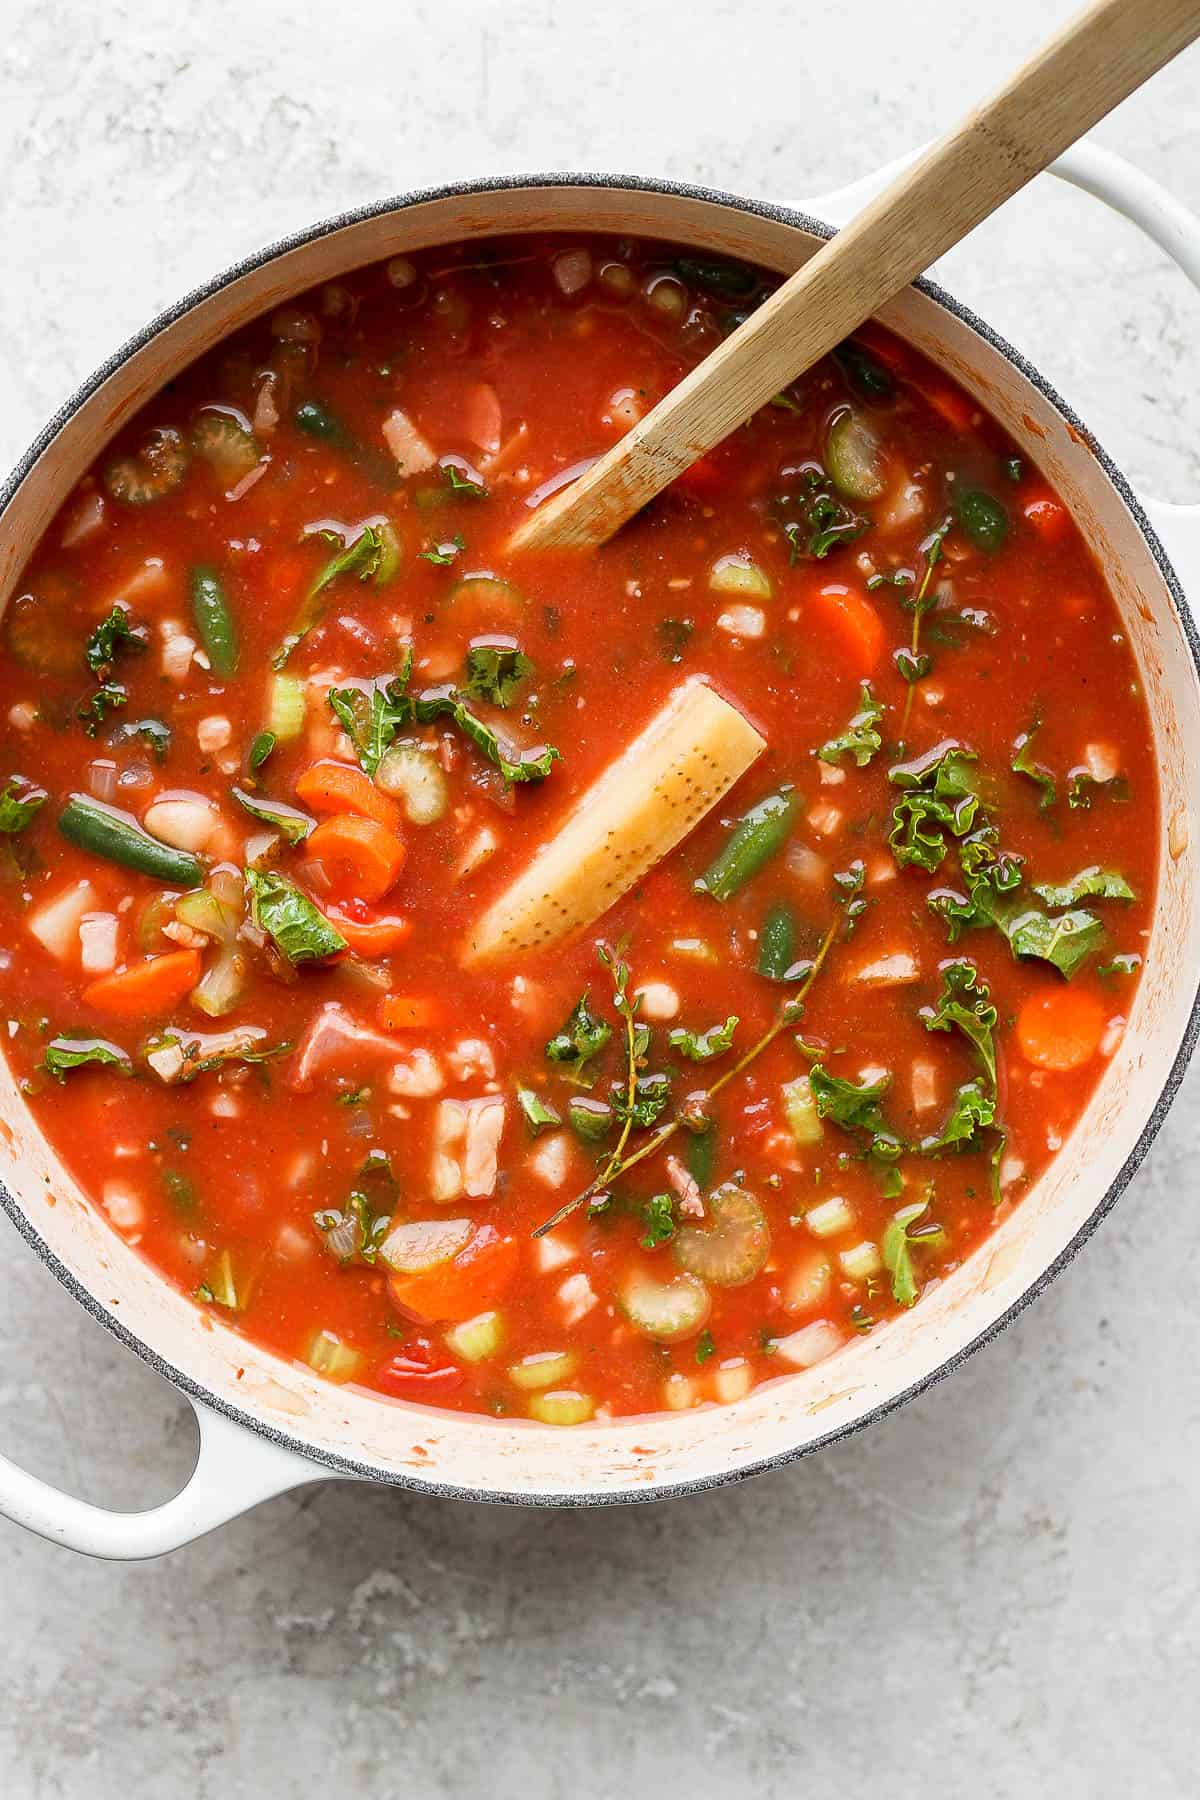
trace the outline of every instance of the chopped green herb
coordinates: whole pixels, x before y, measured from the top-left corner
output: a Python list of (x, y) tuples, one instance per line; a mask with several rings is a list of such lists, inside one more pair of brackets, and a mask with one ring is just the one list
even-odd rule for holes
[(456, 557), (466, 546), (461, 534), (456, 533), (452, 539), (434, 545), (418, 553), (421, 558), (439, 566), (447, 566), (453, 563)]
[(476, 643), (469, 648), (461, 693), (468, 698), (489, 701), (504, 709), (511, 704), (521, 686), (535, 674), (534, 663), (515, 646), (490, 643)]
[(823, 744), (816, 753), (819, 759), (828, 763), (838, 763), (844, 755), (852, 755), (859, 768), (867, 766), (876, 752), (881, 748), (882, 739), (876, 725), (883, 716), (883, 707), (874, 699), (869, 682), (863, 682), (860, 691), (859, 710), (851, 719), (845, 732)]
[(668, 1192), (662, 1192), (652, 1196), (646, 1201), (644, 1211), (646, 1230), (641, 1242), (643, 1249), (652, 1250), (671, 1240), (675, 1236), (676, 1226), (674, 1214), (674, 1196)]
[(1100, 977), (1129, 976), (1136, 974), (1142, 963), (1142, 957), (1136, 953), (1122, 953), (1115, 956), (1107, 963), (1098, 967), (1096, 972)]
[(106, 720), (109, 713), (126, 705), (129, 697), (124, 686), (118, 682), (106, 681), (89, 696), (79, 703), (76, 714), (88, 736), (95, 737)]
[(833, 878), (835, 897), (844, 910), (846, 921), (845, 937), (851, 935), (858, 920), (866, 911), (870, 903), (862, 894), (866, 871), (862, 859), (856, 859), (845, 869), (834, 873)]
[(1063, 885), (1033, 883), (1033, 891), (1051, 908), (1068, 908), (1089, 897), (1131, 901), (1135, 899), (1134, 891), (1121, 874), (1092, 865), (1082, 870)]
[(140, 652), (146, 649), (146, 637), (144, 632), (131, 626), (127, 612), (119, 606), (114, 606), (108, 615), (93, 631), (87, 641), (84, 654), (88, 670), (102, 678), (113, 665), (120, 651), (124, 649)]
[(981, 488), (966, 488), (959, 491), (956, 506), (958, 521), (976, 547), (990, 554), (999, 550), (1006, 539), (1009, 527), (1008, 515), (1003, 506), (990, 494)]
[(735, 1029), (739, 1021), (737, 1015), (729, 1015), (723, 1024), (714, 1024), (700, 1034), (684, 1028), (672, 1028), (668, 1035), (669, 1046), (688, 1060), (695, 1062), (706, 1062), (726, 1053), (732, 1046)]
[(308, 591), (292, 630), (284, 639), (272, 658), (272, 667), (276, 670), (282, 669), (297, 646), (320, 621), (323, 609), (320, 598), (331, 585), (348, 575), (355, 575), (361, 582), (380, 575), (385, 551), (385, 543), (381, 530), (367, 523), (347, 544), (332, 531), (322, 530), (319, 534), (326, 542), (341, 545), (336, 554), (323, 566)]
[(315, 821), (308, 815), (286, 803), (253, 796), (235, 784), (231, 790), (233, 796), (252, 817), (280, 832), (290, 845), (300, 844), (314, 828)]
[(1120, 776), (1107, 780), (1098, 780), (1086, 771), (1080, 770), (1070, 774), (1068, 788), (1068, 804), (1071, 809), (1090, 809), (1094, 798), (1104, 798), (1121, 803), (1127, 802), (1130, 797), (1128, 782)]
[(916, 1147), (922, 1155), (935, 1155), (944, 1150), (977, 1148), (977, 1132), (995, 1124), (996, 1103), (994, 1094), (986, 1092), (979, 1078), (974, 1078), (957, 1089), (950, 1111), (938, 1132), (923, 1139)]
[(709, 1359), (715, 1352), (715, 1343), (711, 1331), (707, 1328), (698, 1335), (695, 1347), (695, 1361), (701, 1365)]
[(1038, 784), (1042, 790), (1038, 811), (1046, 813), (1055, 805), (1057, 797), (1057, 784), (1053, 774), (1046, 766), (1033, 759), (1032, 745), (1040, 727), (1035, 724), (1029, 731), (1024, 733), (1017, 739), (1011, 763), (1012, 772), (1024, 775)]
[(346, 942), (308, 897), (277, 873), (245, 869), (245, 879), (250, 889), (253, 923), (271, 938), (282, 955), (293, 964), (324, 960), (345, 950)]
[(914, 1248), (939, 1248), (945, 1243), (945, 1229), (926, 1217), (930, 1209), (930, 1198), (900, 1209), (885, 1229), (882, 1246), (883, 1261), (892, 1279), (892, 1294), (898, 1304), (909, 1308), (917, 1301), (919, 1290), (912, 1254)]
[(561, 1125), (561, 1115), (534, 1090), (526, 1087), (517, 1087), (516, 1096), (520, 1107), (530, 1131), (535, 1136), (544, 1129)]
[(258, 733), (252, 741), (248, 757), (248, 765), (251, 772), (256, 772), (272, 753), (278, 742), (277, 736), (273, 731), (265, 730)]
[(413, 722), (415, 715), (414, 701), (407, 691), (412, 650), (407, 652), (404, 670), (397, 676), (359, 685), (329, 689), (327, 695), (328, 703), (350, 738), (363, 770), (373, 779), (385, 753), (394, 740), (397, 732)]
[(452, 493), (461, 498), (483, 499), (487, 497), (488, 491), (486, 486), (467, 475), (451, 461), (444, 461), (442, 466)]
[(916, 865), (931, 873), (939, 867), (947, 850), (946, 830), (961, 838), (972, 828), (979, 804), (973, 767), (974, 753), (949, 740), (918, 757), (889, 769), (889, 781), (904, 791), (894, 810), (888, 840), (898, 866)]
[(115, 1044), (93, 1037), (60, 1036), (55, 1038), (46, 1046), (40, 1067), (63, 1085), (67, 1073), (88, 1066), (101, 1066), (114, 1068), (119, 1074), (128, 1075), (132, 1073), (132, 1060), (126, 1052)]
[(592, 1009), (588, 992), (584, 991), (561, 1031), (548, 1041), (545, 1047), (545, 1054), (550, 1061), (568, 1066), (577, 1077), (589, 1062), (608, 1042), (612, 1035), (612, 1026)]
[(551, 745), (519, 750), (513, 758), (508, 755), (495, 731), (471, 711), (451, 683), (440, 688), (430, 689), (417, 696), (415, 704), (416, 717), (419, 722), (426, 723), (448, 715), (475, 746), (501, 773), (506, 783), (540, 782), (548, 777), (555, 761), (562, 760), (561, 753)]
[(640, 1128), (647, 1129), (657, 1122), (670, 1100), (670, 1081), (665, 1073), (658, 1072), (636, 1076), (631, 1099), (627, 1088), (614, 1087), (609, 1099), (613, 1112), (618, 1119)]
[(996, 1076), (995, 1050), (993, 1036), (997, 1023), (997, 1011), (992, 1003), (988, 986), (980, 980), (975, 965), (961, 959), (942, 966), (944, 988), (936, 1007), (922, 1009), (920, 1016), (928, 1030), (949, 1031), (958, 1029), (975, 1048), (994, 1088)]
[(25, 830), (35, 817), (48, 798), (47, 792), (20, 775), (13, 774), (8, 780), (0, 796), (0, 834), (15, 835)]

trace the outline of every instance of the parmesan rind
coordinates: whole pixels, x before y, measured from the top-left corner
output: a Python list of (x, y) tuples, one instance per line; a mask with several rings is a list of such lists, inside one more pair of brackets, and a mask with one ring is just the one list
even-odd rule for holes
[(594, 923), (697, 825), (767, 747), (764, 739), (742, 714), (700, 679), (683, 684), (663, 708), (579, 799), (564, 827), (538, 850), (526, 868), (475, 925), (464, 952), (467, 962), (490, 961), (543, 949)]

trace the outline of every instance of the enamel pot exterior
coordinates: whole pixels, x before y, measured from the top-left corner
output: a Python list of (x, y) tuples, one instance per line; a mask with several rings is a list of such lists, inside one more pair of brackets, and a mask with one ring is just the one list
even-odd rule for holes
[[(1200, 965), (1200, 901), (1190, 846), (1199, 840), (1200, 695), (1194, 633), (1175, 574), (1132, 491), (1069, 410), (1016, 354), (941, 292), (925, 284), (904, 292), (880, 317), (974, 393), (1068, 502), (1105, 571), (1139, 662), (1158, 747), (1163, 817), (1155, 930), (1125, 1033), (1088, 1108), (1044, 1178), (971, 1258), (909, 1314), (857, 1341), (824, 1365), (768, 1382), (734, 1405), (633, 1421), (599, 1422), (569, 1430), (433, 1411), (333, 1386), (251, 1344), (170, 1287), (88, 1204), (35, 1128), (9, 1071), (0, 1061), (0, 1172), (5, 1206), (31, 1247), (97, 1317), (214, 1415), (230, 1499), (194, 1530), (234, 1511), (239, 1470), (274, 1456), (279, 1480), (258, 1473), (253, 1496), (339, 1472), (463, 1497), (549, 1504), (645, 1499), (739, 1478), (813, 1449), (882, 1414), (954, 1367), (1048, 1281), (1119, 1196), (1169, 1104), (1195, 1033), (1196, 972)], [(46, 430), (0, 498), (0, 604), (10, 599), (27, 552), (103, 445), (166, 380), (234, 329), (306, 288), (370, 261), (464, 238), (529, 231), (595, 231), (664, 238), (789, 272), (818, 248), (829, 228), (799, 215), (700, 192), (596, 177), (519, 181), (428, 194), (332, 223), (263, 255), (190, 298), (128, 345)], [(7, 1509), (43, 1530), (32, 1500), (22, 1510), (11, 1499)], [(1194, 520), (1180, 508), (1178, 517), (1200, 551)]]

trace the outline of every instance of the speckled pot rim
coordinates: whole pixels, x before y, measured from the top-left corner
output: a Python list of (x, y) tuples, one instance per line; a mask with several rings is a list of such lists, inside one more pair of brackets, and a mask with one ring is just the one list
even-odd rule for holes
[[(723, 1487), (790, 1464), (867, 1429), (960, 1368), (975, 1351), (998, 1336), (1049, 1286), (1096, 1230), (1128, 1186), (1167, 1116), (1200, 1034), (1200, 990), (1198, 986), (1182, 1037), (1158, 1098), (1127, 1160), (1078, 1233), (1009, 1309), (965, 1346), (918, 1380), (854, 1420), (804, 1444), (733, 1469), (653, 1488), (533, 1493), (476, 1489), (448, 1481), (426, 1480), (310, 1446), (223, 1399), (167, 1362), (156, 1350), (117, 1320), (51, 1251), (19, 1204), (0, 1181), (0, 1204), (42, 1263), (95, 1320), (177, 1389), (251, 1432), (314, 1464), (314, 1472), (359, 1478), (441, 1498), (532, 1507), (569, 1508), (658, 1502)], [(0, 520), (17, 490), (51, 442), (68, 427), (81, 406), (131, 356), (177, 320), (233, 282), (282, 255), (351, 226), (426, 203), (504, 191), (549, 187), (653, 192), (703, 202), (763, 217), (821, 238), (833, 237), (833, 227), (797, 210), (687, 183), (624, 175), (559, 173), (484, 178), (429, 188), (345, 212), (282, 239), (241, 260), (158, 315), (115, 352), (45, 425), (0, 489)], [(940, 286), (923, 278), (912, 285), (984, 340), (1024, 377), (1087, 444), (1141, 532), (1170, 594), (1199, 677), (1200, 638), (1174, 569), (1129, 482), (1062, 396), (1018, 350)]]

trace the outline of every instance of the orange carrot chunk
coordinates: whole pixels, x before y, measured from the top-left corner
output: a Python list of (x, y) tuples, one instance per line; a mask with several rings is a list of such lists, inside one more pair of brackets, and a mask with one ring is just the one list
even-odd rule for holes
[(116, 1017), (135, 1019), (159, 1016), (170, 1011), (198, 984), (201, 973), (201, 956), (195, 949), (184, 949), (165, 954), (98, 978), (83, 989), (82, 998), (85, 1004)]
[(809, 596), (808, 610), (818, 635), (832, 644), (845, 662), (857, 673), (865, 676), (873, 672), (883, 652), (885, 633), (879, 615), (870, 601), (842, 584), (828, 583), (815, 589)]
[(371, 901), (380, 899), (394, 884), (406, 859), (405, 845), (396, 834), (378, 821), (351, 813), (342, 813), (326, 820), (311, 833), (305, 843), (306, 858), (322, 865), (335, 895)]
[(1085, 990), (1062, 988), (1032, 995), (1022, 1005), (1017, 1021), (1017, 1039), (1023, 1054), (1029, 1062), (1041, 1069), (1062, 1072), (1080, 1067), (1096, 1055), (1106, 1027), (1106, 1012), (1100, 1001)]
[(295, 788), (298, 799), (311, 811), (321, 814), (349, 813), (373, 820), (395, 833), (401, 824), (401, 808), (395, 800), (381, 792), (360, 768), (332, 761), (322, 761), (305, 770), (297, 780)]
[(437, 1009), (434, 1002), (426, 997), (402, 995), (388, 995), (381, 1000), (379, 1011), (380, 1022), (387, 1030), (426, 1029), (436, 1023)]
[(520, 1259), (520, 1247), (516, 1239), (500, 1235), (492, 1225), (481, 1225), (463, 1250), (451, 1261), (418, 1275), (391, 1274), (387, 1283), (393, 1303), (407, 1316), (423, 1322), (462, 1321), (496, 1304), (516, 1276)]

